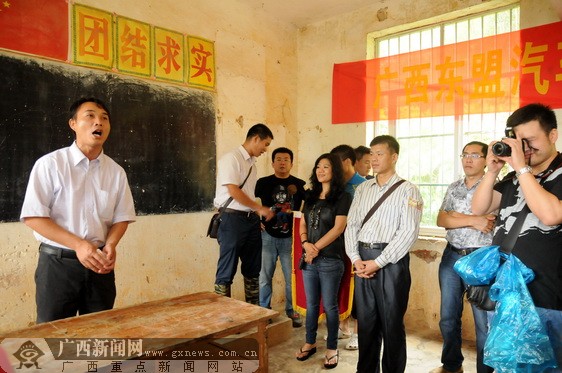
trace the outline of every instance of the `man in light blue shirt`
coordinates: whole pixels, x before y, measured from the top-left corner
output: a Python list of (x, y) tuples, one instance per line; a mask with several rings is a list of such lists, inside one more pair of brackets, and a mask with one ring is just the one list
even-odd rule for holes
[(359, 175), (355, 170), (354, 165), (356, 162), (356, 155), (355, 151), (352, 147), (348, 145), (342, 144), (332, 149), (330, 153), (338, 155), (341, 159), (344, 171), (344, 177), (346, 181), (346, 191), (353, 197), (355, 193), (357, 186), (366, 180), (363, 176)]

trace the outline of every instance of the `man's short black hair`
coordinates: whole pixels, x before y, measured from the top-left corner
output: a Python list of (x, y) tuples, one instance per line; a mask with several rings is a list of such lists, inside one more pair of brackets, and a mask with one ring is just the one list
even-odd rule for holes
[(477, 145), (481, 146), (482, 152), (484, 156), (486, 156), (488, 152), (488, 145), (482, 142), (478, 141), (472, 141), (468, 143), (463, 147), (463, 153), (467, 146), (473, 145)]
[(350, 159), (352, 164), (355, 164), (356, 160), (355, 150), (350, 146), (348, 145), (343, 144), (337, 146), (330, 151), (331, 154), (335, 154), (339, 156), (342, 162), (346, 160), (346, 159)]
[(276, 161), (275, 160), (275, 156), (279, 153), (289, 154), (291, 162), (292, 164), (293, 162), (293, 152), (289, 149), (285, 147), (278, 147), (280, 148), (276, 148), (272, 153), (272, 162)]
[(383, 144), (387, 144), (390, 150), (397, 154), (399, 154), (400, 146), (397, 140), (393, 136), (387, 135), (379, 135), (381, 136), (377, 136), (371, 141), (370, 145), (371, 147), (375, 145)]
[(247, 140), (257, 136), (262, 140), (269, 138), (273, 139), (274, 138), (272, 133), (270, 129), (264, 124), (260, 123), (253, 125), (249, 130), (246, 138)]
[(97, 105), (107, 112), (108, 117), (111, 121), (111, 117), (110, 112), (106, 104), (101, 100), (97, 98), (92, 97), (86, 98), (87, 97), (82, 97), (74, 102), (70, 107), (69, 111), (70, 113), (70, 119), (76, 119), (76, 115), (78, 110), (82, 104), (89, 102), (95, 103)]
[(370, 150), (368, 147), (361, 145), (354, 149), (356, 156), (356, 161), (358, 161), (366, 155), (370, 155)]
[(544, 132), (548, 135), (552, 129), (557, 128), (557, 121), (555, 113), (549, 106), (538, 103), (532, 103), (524, 106), (516, 110), (508, 117), (506, 125), (508, 127), (514, 128), (519, 125), (535, 120), (537, 120)]

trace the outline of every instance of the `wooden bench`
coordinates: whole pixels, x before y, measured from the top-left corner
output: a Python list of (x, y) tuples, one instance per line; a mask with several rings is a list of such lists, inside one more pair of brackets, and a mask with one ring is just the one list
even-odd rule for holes
[[(4, 350), (9, 352), (19, 349), (22, 339), (37, 338), (45, 338), (70, 339), (74, 338), (125, 339), (156, 339), (162, 344), (162, 339), (181, 340), (188, 344), (206, 340), (237, 336), (241, 336), (257, 327), (257, 343), (259, 347), (259, 372), (268, 372), (267, 326), (269, 319), (278, 316), (278, 312), (219, 295), (209, 292), (202, 292), (164, 300), (154, 301), (133, 306), (105, 311), (36, 325), (32, 327), (9, 333), (3, 337), (10, 338), (1, 343)], [(42, 362), (41, 372), (48, 372), (49, 366), (60, 373), (62, 361)], [(175, 346), (148, 346), (144, 344), (142, 349), (153, 348), (169, 350)], [(11, 343), (14, 338), (18, 339)]]

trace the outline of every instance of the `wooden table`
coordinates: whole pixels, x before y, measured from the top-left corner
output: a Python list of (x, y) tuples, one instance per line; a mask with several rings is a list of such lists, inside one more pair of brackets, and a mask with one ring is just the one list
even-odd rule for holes
[(9, 333), (4, 338), (100, 338), (127, 339), (166, 338), (181, 339), (191, 342), (213, 338), (221, 338), (248, 331), (257, 326), (257, 337), (259, 348), (259, 372), (268, 372), (267, 324), (269, 319), (277, 316), (278, 312), (219, 295), (209, 292), (202, 292), (169, 299), (154, 301), (124, 308), (110, 310), (46, 323)]

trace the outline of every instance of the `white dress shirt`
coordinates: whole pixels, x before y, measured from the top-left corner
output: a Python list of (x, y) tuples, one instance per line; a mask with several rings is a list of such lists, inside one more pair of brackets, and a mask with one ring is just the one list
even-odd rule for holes
[[(227, 185), (232, 184), (240, 186), (248, 174), (251, 168), (253, 169), (241, 190), (251, 199), (255, 201), (255, 188), (257, 181), (257, 172), (256, 167), (252, 167), (256, 161), (256, 157), (251, 156), (241, 144), (237, 149), (228, 153), (221, 157), (218, 163), (216, 190), (214, 205), (217, 208), (221, 207), (231, 196), (228, 191)], [(241, 211), (252, 211), (249, 207), (242, 204), (233, 199), (227, 207), (233, 209)]]
[(418, 236), (423, 204), (421, 194), (415, 185), (407, 181), (403, 183), (384, 201), (361, 229), (361, 223), (368, 212), (389, 187), (401, 179), (398, 175), (394, 174), (384, 186), (377, 185), (377, 178), (365, 181), (357, 187), (350, 209), (347, 220), (347, 226), (345, 232), (345, 240), (346, 252), (352, 263), (362, 259), (359, 254), (358, 242), (373, 243), (389, 243), (375, 261), (380, 268), (390, 263), (396, 263), (408, 253)]
[[(110, 228), (113, 224), (126, 221), (131, 222), (136, 220), (133, 199), (124, 169), (109, 157), (102, 152), (97, 158), (91, 161), (83, 154), (74, 142), (70, 147), (62, 148), (41, 157), (35, 164), (31, 172), (20, 217), (21, 222), (28, 217), (50, 217), (54, 222), (70, 232), (100, 247), (104, 245)], [(60, 247), (67, 248), (59, 243), (50, 240), (34, 232), (35, 237), (42, 242)]]

